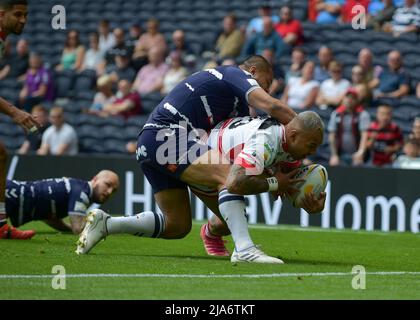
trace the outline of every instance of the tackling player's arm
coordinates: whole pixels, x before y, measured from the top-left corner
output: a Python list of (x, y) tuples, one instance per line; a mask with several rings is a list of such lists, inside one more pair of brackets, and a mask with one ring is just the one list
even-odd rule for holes
[(248, 100), (249, 103), (252, 107), (257, 108), (267, 113), (271, 116), (279, 121), (283, 124), (286, 124), (292, 120), (296, 116), (295, 112), (280, 100), (272, 97), (266, 92), (262, 88), (258, 88), (249, 93)]
[(13, 121), (28, 131), (34, 131), (36, 127), (36, 129), (40, 128), (40, 124), (29, 114), (28, 113), (17, 108), (2, 98), (0, 96), (0, 112), (5, 114), (9, 116)]

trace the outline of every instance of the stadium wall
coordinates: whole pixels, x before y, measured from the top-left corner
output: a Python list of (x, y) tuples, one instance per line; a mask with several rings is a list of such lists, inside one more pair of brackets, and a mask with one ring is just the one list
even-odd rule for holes
[[(340, 229), (349, 228), (356, 230), (408, 231), (418, 234), (420, 225), (420, 170), (412, 170), (338, 167), (328, 168), (329, 178), (327, 189), (328, 197), (323, 215), (309, 215), (294, 208), (289, 203), (278, 201), (274, 202), (270, 195), (266, 193), (247, 197), (247, 208), (250, 223), (264, 223), (268, 225), (287, 224), (300, 225), (304, 227), (311, 226)], [(107, 169), (117, 172), (120, 178), (120, 189), (109, 202), (102, 206), (104, 210), (116, 215), (131, 214), (146, 210), (156, 210), (150, 186), (144, 178), (134, 157), (97, 157), (93, 156), (57, 157), (20, 156), (14, 155), (9, 160), (8, 179), (33, 180), (66, 176), (89, 180), (100, 170)], [(205, 208), (202, 202), (192, 196), (193, 217), (198, 220), (204, 220), (210, 213)]]

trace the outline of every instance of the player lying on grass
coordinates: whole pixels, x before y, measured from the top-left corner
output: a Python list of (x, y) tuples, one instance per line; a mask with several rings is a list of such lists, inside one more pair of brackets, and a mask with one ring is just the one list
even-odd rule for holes
[[(59, 231), (66, 232), (71, 232), (78, 234), (82, 231), (85, 223), (86, 210), (94, 203), (102, 204), (108, 200), (111, 196), (119, 187), (119, 178), (114, 172), (106, 170), (101, 171), (89, 181), (82, 180), (71, 178), (60, 178), (35, 181), (24, 181), (8, 180), (6, 188), (6, 215), (3, 219), (10, 218), (13, 226), (17, 227), (34, 220), (42, 220), (50, 226)], [(28, 230), (24, 232), (25, 237), (15, 235), (14, 228), (4, 224), (0, 229), (0, 239), (29, 239), (36, 233), (32, 230)], [(70, 225), (66, 224), (62, 219), (68, 216), (70, 217)]]
[[(245, 214), (245, 204), (243, 195), (272, 191), (281, 196), (295, 191), (294, 185), (302, 180), (292, 179), (297, 170), (292, 171), (286, 174), (278, 170), (273, 176), (267, 179), (267, 175), (263, 174), (264, 168), (270, 168), (278, 164), (296, 162), (314, 153), (323, 140), (323, 122), (316, 113), (308, 111), (300, 114), (291, 121), (288, 125), (284, 126), (272, 118), (239, 118), (227, 120), (211, 133), (209, 143), (212, 148), (225, 155), (232, 156), (229, 162), (233, 162), (224, 178), (225, 182), (218, 190), (218, 199), (206, 196), (197, 190), (204, 187), (194, 184), (193, 190), (218, 217), (227, 223), (214, 234), (227, 234), (230, 229), (235, 245), (235, 251), (231, 258), (231, 262), (283, 263), (280, 259), (269, 257), (253, 244), (248, 232), (248, 226)], [(88, 222), (79, 239), (76, 253), (87, 253), (102, 239), (109, 234), (126, 233), (149, 237), (157, 237), (156, 222), (143, 213), (130, 217), (111, 217), (100, 210), (93, 210), (88, 216)], [(304, 209), (311, 213), (322, 212), (325, 201), (325, 192), (317, 199), (312, 195), (308, 195), (304, 203)], [(171, 238), (181, 238), (191, 230), (187, 230)], [(177, 223), (171, 220), (162, 222), (167, 227), (169, 223)]]
[[(282, 181), (271, 178), (267, 179), (267, 173), (271, 175), (278, 170), (288, 174), (287, 179), (293, 177), (301, 164), (301, 160), (314, 153), (323, 140), (324, 125), (319, 116), (313, 112), (302, 112), (285, 127), (272, 118), (253, 118), (247, 117), (226, 120), (213, 129), (209, 137), (208, 144), (228, 158), (232, 165), (226, 181), (226, 190), (219, 194), (219, 200), (216, 193), (196, 186), (190, 186), (196, 195), (215, 213), (201, 229), (200, 234), (208, 255), (229, 256), (229, 252), (226, 248), (222, 236), (229, 235), (231, 230), (235, 248), (231, 261), (242, 260), (244, 255), (250, 257), (253, 250), (246, 250), (255, 246), (249, 235), (245, 212), (246, 205), (244, 197), (239, 195), (256, 194), (272, 190), (276, 198), (280, 195), (283, 199), (287, 192), (294, 193), (294, 189), (282, 185)], [(302, 206), (308, 213), (317, 213), (323, 211), (326, 193), (322, 193), (317, 200), (313, 194), (308, 195)], [(256, 175), (252, 172), (261, 173), (264, 170), (266, 174)], [(243, 214), (231, 214), (239, 211)]]

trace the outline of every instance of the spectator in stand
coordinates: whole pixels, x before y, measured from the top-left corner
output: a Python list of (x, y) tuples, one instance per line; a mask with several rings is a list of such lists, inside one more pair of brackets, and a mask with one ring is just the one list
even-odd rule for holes
[(243, 50), (242, 56), (261, 55), (264, 49), (270, 48), (274, 50), (275, 54), (275, 59), (278, 60), (282, 55), (286, 53), (287, 48), (284, 42), (274, 29), (272, 21), (270, 17), (263, 17), (263, 31), (255, 34), (248, 39), (245, 44)]
[(98, 27), (99, 39), (99, 49), (102, 53), (104, 55), (110, 49), (115, 45), (115, 38), (113, 33), (110, 29), (110, 25), (108, 20), (101, 20)]
[(317, 17), (319, 13), (316, 8), (319, 1), (320, 0), (308, 0), (308, 20), (311, 22), (316, 22)]
[(140, 38), (143, 32), (141, 25), (137, 23), (134, 23), (130, 26), (128, 38), (126, 41), (126, 44), (129, 49), (129, 51), (133, 53), (135, 48), (136, 44)]
[(345, 0), (319, 0), (316, 5), (316, 9), (318, 12), (317, 18), (316, 19), (316, 23), (321, 24), (333, 24), (337, 23)]
[(97, 74), (100, 74), (100, 67), (102, 62), (104, 58), (104, 54), (103, 53), (99, 48), (99, 34), (96, 32), (94, 32), (89, 35), (89, 48), (86, 52), (84, 59), (83, 65), (81, 69), (84, 70), (92, 70), (96, 71)]
[(353, 22), (353, 18), (357, 15), (360, 14), (360, 10), (355, 10), (353, 9), (357, 6), (361, 6), (364, 8), (364, 12), (368, 12), (368, 7), (371, 0), (345, 0), (345, 2), (342, 8), (341, 13), (341, 22), (345, 24), (350, 24)]
[(318, 52), (318, 65), (316, 65), (315, 69), (314, 78), (315, 80), (321, 83), (329, 78), (330, 78), (328, 67), (330, 63), (333, 59), (333, 54), (332, 49), (326, 46), (321, 46)]
[(334, 111), (331, 114), (328, 126), (328, 137), (331, 155), (329, 162), (330, 166), (343, 165), (361, 165), (364, 161), (364, 155), (367, 133), (370, 123), (370, 116), (359, 103), (357, 91), (349, 87), (343, 100), (343, 104)]
[(417, 0), (405, 0), (404, 6), (396, 9), (390, 23), (386, 23), (383, 27), (384, 32), (392, 32), (394, 36), (399, 36), (402, 34), (412, 32), (416, 33), (420, 31), (420, 9), (417, 4)]
[(351, 74), (352, 82), (352, 86), (357, 92), (359, 98), (360, 104), (361, 104), (365, 107), (369, 105), (371, 101), (372, 95), (372, 91), (369, 87), (367, 83), (364, 81), (365, 77), (362, 66), (356, 65), (352, 68), (352, 76)]
[(283, 6), (280, 10), (280, 22), (274, 25), (274, 27), (277, 32), (282, 38), (285, 43), (291, 47), (298, 45), (302, 45), (304, 41), (303, 33), (303, 29), (299, 20), (295, 19), (294, 20), (292, 8), (289, 6)]
[(59, 71), (64, 70), (68, 70), (81, 71), (83, 65), (85, 53), (85, 47), (81, 44), (78, 31), (72, 30), (68, 32), (67, 37), (64, 48), (61, 57), (60, 65), (59, 63), (56, 67), (56, 70)]
[(259, 16), (251, 19), (247, 27), (246, 32), (247, 37), (248, 37), (255, 33), (259, 33), (263, 31), (263, 19), (268, 16), (271, 20), (273, 24), (279, 23), (280, 19), (277, 15), (272, 15), (272, 7), (270, 3), (268, 2), (263, 2), (259, 8), (258, 11)]
[(420, 145), (416, 140), (408, 138), (406, 141), (403, 148), (403, 155), (401, 155), (397, 158), (393, 164), (393, 167), (397, 168), (406, 169), (420, 169)]
[(106, 104), (101, 115), (105, 117), (110, 116), (121, 116), (126, 119), (132, 116), (138, 115), (142, 113), (141, 102), (139, 94), (134, 90), (132, 90), (132, 85), (129, 81), (125, 80), (120, 80), (118, 84), (118, 91), (116, 96), (116, 100), (111, 104)]
[(392, 0), (381, 0), (383, 1), (376, 0), (378, 1), (373, 1), (369, 4), (368, 11), (368, 26), (373, 27), (376, 31), (380, 31), (385, 23), (392, 21), (393, 16), (395, 11), (395, 7)]
[(95, 95), (93, 103), (87, 111), (90, 114), (101, 115), (102, 111), (105, 106), (114, 102), (116, 98), (113, 91), (113, 81), (110, 75), (105, 75), (98, 78), (97, 83), (97, 91), (98, 91)]
[(348, 88), (351, 86), (350, 82), (342, 77), (342, 65), (335, 60), (330, 62), (329, 67), (330, 78), (322, 82), (320, 88), (316, 101), (316, 103), (320, 108), (325, 109), (329, 107), (334, 109), (338, 107), (341, 103), (346, 93)]
[(49, 126), (48, 111), (41, 105), (37, 105), (32, 108), (31, 114), (38, 122), (42, 126), (38, 129), (38, 133), (36, 134), (31, 133), (26, 135), (26, 139), (18, 150), (18, 154), (34, 154), (41, 146), (42, 136), (45, 131)]
[(368, 48), (364, 48), (359, 51), (358, 58), (358, 65), (363, 69), (364, 77), (364, 82), (366, 82), (370, 90), (374, 90), (373, 89), (376, 85), (375, 80), (374, 80), (376, 75), (377, 76), (381, 69), (381, 67), (373, 65), (373, 56), (372, 51)]
[(399, 127), (392, 120), (392, 107), (387, 105), (380, 105), (377, 109), (376, 120), (372, 122), (368, 130), (366, 145), (366, 150), (370, 150), (372, 159), (371, 161), (374, 166), (382, 167), (391, 165), (403, 144), (403, 136)]
[(159, 32), (159, 21), (153, 18), (148, 20), (147, 25), (147, 32), (141, 35), (135, 47), (132, 59), (135, 69), (138, 70), (142, 67), (148, 63), (149, 51), (154, 48), (165, 53), (167, 49), (167, 44), (165, 38), (163, 34)]
[(190, 47), (188, 43), (185, 39), (185, 34), (183, 30), (178, 29), (173, 32), (172, 37), (172, 42), (170, 45), (170, 53), (174, 52), (174, 51), (178, 52), (181, 56), (182, 61), (188, 66), (188, 67), (193, 69), (195, 66), (196, 61), (196, 57), (194, 52)]
[(169, 55), (168, 60), (169, 69), (166, 73), (163, 80), (163, 86), (161, 92), (164, 95), (168, 94), (177, 84), (186, 78), (187, 74), (187, 69), (183, 65), (181, 54), (177, 51), (174, 51)]
[(396, 50), (392, 50), (388, 55), (388, 61), (387, 59), (388, 68), (380, 70), (377, 76), (374, 80), (372, 86), (378, 89), (374, 93), (374, 98), (376, 99), (385, 97), (388, 98), (400, 98), (407, 95), (410, 89), (409, 85), (410, 81), (410, 77), (403, 67), (403, 63), (401, 53)]
[(416, 117), (413, 123), (412, 131), (409, 136), (409, 138), (416, 140), (419, 145), (420, 145), (420, 117)]
[(158, 47), (154, 47), (149, 50), (148, 61), (149, 59), (149, 64), (145, 65), (138, 73), (135, 81), (133, 86), (137, 92), (141, 95), (156, 92), (160, 92), (163, 86), (163, 79), (169, 68), (167, 64), (164, 61), (164, 51)]
[(126, 52), (131, 58), (132, 52), (129, 47), (126, 45), (125, 38), (125, 34), (123, 29), (119, 28), (115, 28), (113, 31), (114, 36), (115, 40), (115, 45), (110, 49), (106, 52), (105, 57), (106, 65), (112, 64), (115, 60), (115, 56), (117, 56), (122, 51)]
[(302, 76), (299, 78), (291, 78), (285, 89), (281, 100), (289, 106), (289, 107), (297, 109), (305, 109), (310, 108), (315, 105), (316, 96), (317, 96), (319, 88), (319, 82), (313, 79), (314, 71), (315, 67), (315, 63), (311, 61), (305, 62), (302, 72)]
[(227, 58), (235, 58), (239, 56), (241, 52), (242, 46), (244, 45), (245, 39), (243, 34), (237, 27), (237, 20), (235, 15), (231, 14), (224, 17), (223, 22), (223, 32), (219, 36), (216, 42), (216, 50), (218, 57), (222, 59)]
[(13, 78), (19, 81), (23, 81), (25, 78), (25, 74), (29, 67), (29, 50), (28, 41), (24, 39), (20, 39), (16, 45), (16, 54), (11, 55), (4, 59), (4, 65), (0, 72), (0, 80), (7, 78)]
[(292, 50), (291, 58), (292, 62), (290, 66), (289, 71), (288, 69), (285, 76), (286, 84), (287, 84), (290, 78), (297, 77), (301, 77), (302, 73), (302, 69), (306, 61), (306, 53), (304, 49), (299, 47), (297, 47)]
[(130, 61), (131, 54), (130, 54), (124, 49), (117, 52), (114, 57), (114, 62), (106, 68), (106, 74), (110, 75), (113, 82), (116, 83), (120, 80), (128, 80), (129, 82), (133, 82), (136, 76), (136, 70), (131, 66)]
[(43, 101), (54, 101), (54, 88), (52, 78), (49, 70), (45, 69), (43, 65), (42, 59), (40, 55), (36, 53), (31, 53), (29, 61), (29, 68), (26, 74), (24, 86), (20, 92), (19, 97), (20, 106), (28, 112), (31, 112), (32, 108)]
[(274, 57), (274, 51), (270, 49), (264, 49), (262, 55), (271, 65), (273, 70), (273, 80), (269, 89), (269, 94), (273, 96), (278, 96), (283, 91), (285, 83), (285, 76), (283, 71), (279, 63), (277, 63)]
[(416, 95), (419, 100), (420, 98), (420, 82), (418, 82), (416, 88)]
[(63, 108), (59, 107), (53, 107), (50, 111), (50, 121), (52, 125), (45, 131), (42, 137), (42, 143), (40, 148), (37, 152), (38, 155), (76, 155), (78, 152), (78, 140), (76, 132), (74, 128), (65, 122), (64, 116), (64, 112)]

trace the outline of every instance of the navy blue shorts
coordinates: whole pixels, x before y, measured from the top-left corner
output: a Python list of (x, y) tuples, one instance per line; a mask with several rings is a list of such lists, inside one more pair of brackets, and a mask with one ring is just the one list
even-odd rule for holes
[(8, 195), (5, 200), (6, 213), (11, 222), (14, 227), (18, 227), (24, 224), (34, 220), (33, 216), (35, 208), (36, 200), (31, 194), (30, 185), (23, 186), (18, 184), (11, 180), (6, 180), (6, 191)]
[(211, 149), (207, 144), (200, 141), (190, 135), (191, 131), (184, 128), (177, 128), (173, 129), (167, 128), (163, 129), (159, 128), (144, 129), (138, 136), (136, 156), (144, 174), (151, 185), (154, 193), (168, 189), (187, 189), (187, 184), (181, 181), (180, 177), (185, 170), (198, 158), (206, 152)]

